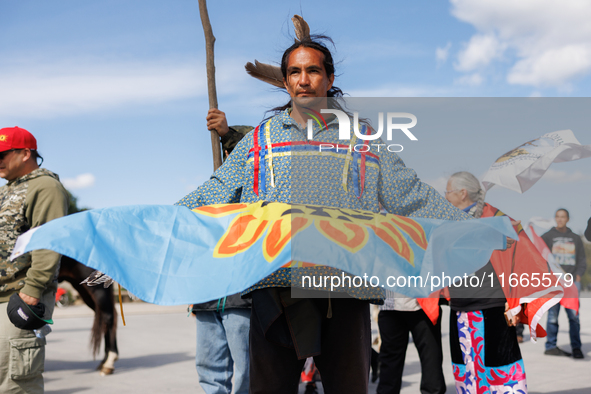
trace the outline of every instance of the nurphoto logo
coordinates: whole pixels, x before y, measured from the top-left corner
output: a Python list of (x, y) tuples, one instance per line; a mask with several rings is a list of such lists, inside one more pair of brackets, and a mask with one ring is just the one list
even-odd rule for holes
[[(366, 143), (366, 141), (374, 141), (382, 137), (384, 133), (384, 112), (378, 112), (378, 129), (374, 133), (372, 128), (367, 127), (367, 133), (360, 132), (359, 122), (359, 113), (355, 111), (353, 114), (353, 130), (355, 137), (363, 141), (363, 143), (351, 145), (347, 148), (343, 148), (337, 144), (332, 144), (328, 143), (319, 145), (319, 150), (342, 149), (354, 150), (356, 152), (368, 152), (372, 150), (379, 152), (380, 148), (384, 148), (391, 152), (402, 152), (403, 146), (399, 144), (378, 144)], [(307, 138), (312, 141), (314, 132), (312, 118), (316, 121), (320, 128), (328, 128), (327, 124), (322, 114), (331, 114), (335, 115), (339, 124), (339, 140), (351, 140), (351, 126), (350, 115), (343, 111), (335, 109), (321, 109), (320, 113), (308, 108), (312, 112), (306, 112), (312, 119), (308, 119), (307, 124)], [(411, 113), (401, 112), (387, 112), (386, 117), (386, 139), (388, 142), (393, 141), (394, 131), (402, 131), (410, 140), (414, 141), (418, 140), (413, 133), (409, 130), (417, 124), (417, 117)], [(410, 119), (410, 123), (398, 123), (398, 119)]]

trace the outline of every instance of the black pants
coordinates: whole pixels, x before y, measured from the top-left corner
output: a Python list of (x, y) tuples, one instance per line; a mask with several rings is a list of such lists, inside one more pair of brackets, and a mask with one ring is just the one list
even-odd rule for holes
[(524, 328), (524, 324), (522, 323), (518, 323), (516, 327), (516, 335), (522, 337), (523, 339)]
[[(371, 328), (368, 302), (352, 299), (331, 299), (332, 318), (326, 317), (328, 299), (313, 299), (309, 307), (316, 308), (324, 313), (321, 325), (321, 354), (313, 357), (319, 371), (325, 394), (366, 394), (368, 389), (371, 352)], [(265, 332), (268, 327), (261, 327), (260, 321), (257, 315), (256, 298), (253, 296), (253, 307), (251, 316), (250, 339), (250, 394), (284, 394), (297, 393), (301, 371), (306, 359), (298, 359), (295, 349), (268, 341), (265, 337)], [(278, 319), (286, 319), (283, 313)], [(286, 322), (285, 327), (289, 327), (289, 322)], [(299, 327), (291, 327), (293, 331)]]
[(377, 390), (377, 394), (396, 394), (400, 392), (405, 359), (409, 336), (409, 332), (412, 333), (413, 341), (418, 351), (421, 365), (421, 376), (420, 391), (424, 394), (445, 393), (446, 387), (442, 369), (443, 359), (441, 337), (441, 310), (437, 324), (433, 325), (423, 310), (409, 312), (397, 311), (380, 311), (378, 318), (378, 323), (382, 342), (379, 355), (380, 359), (380, 378)]
[[(481, 361), (485, 367), (500, 367), (509, 365), (522, 359), (522, 357), (514, 326), (509, 327), (506, 322), (505, 317), (505, 306), (487, 308), (481, 310), (483, 321), (483, 328), (484, 332), (479, 334), (484, 336), (483, 349), (484, 357)], [(465, 345), (461, 344), (459, 337), (457, 321), (457, 312), (452, 309), (450, 312), (450, 333), (449, 331), (451, 360), (455, 364), (464, 364), (464, 357), (462, 349)]]

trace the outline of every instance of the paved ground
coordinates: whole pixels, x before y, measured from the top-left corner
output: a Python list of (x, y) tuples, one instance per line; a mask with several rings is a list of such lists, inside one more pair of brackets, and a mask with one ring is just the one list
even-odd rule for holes
[[(118, 332), (120, 359), (116, 364), (116, 371), (112, 376), (102, 377), (95, 370), (99, 360), (93, 360), (89, 348), (90, 328), (92, 324), (92, 312), (84, 306), (73, 306), (55, 310), (53, 331), (48, 337), (45, 379), (46, 393), (158, 393), (202, 393), (194, 366), (195, 342), (195, 322), (187, 316), (186, 307), (162, 307), (141, 303), (125, 303), (124, 308), (127, 326), (120, 325)], [(561, 357), (543, 356), (544, 342), (535, 343), (525, 342), (522, 347), (530, 393), (563, 393), (584, 394), (591, 393), (591, 298), (582, 299), (581, 318), (583, 350), (586, 360), (577, 360)], [(402, 393), (419, 393), (420, 367), (417, 353), (411, 342), (407, 356)], [(450, 363), (447, 328), (448, 324), (446, 307), (444, 311), (444, 371), (448, 387), (448, 393), (455, 393)], [(560, 320), (559, 346), (569, 351), (568, 324), (565, 314), (561, 311)], [(376, 385), (370, 385), (369, 392), (375, 393)]]

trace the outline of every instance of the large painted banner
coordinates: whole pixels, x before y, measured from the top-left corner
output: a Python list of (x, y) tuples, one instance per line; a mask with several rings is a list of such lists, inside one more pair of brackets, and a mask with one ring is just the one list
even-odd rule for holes
[(253, 204), (227, 204), (204, 206), (193, 211), (180, 206), (132, 206), (90, 210), (55, 220), (25, 233), (17, 241), (12, 258), (36, 249), (49, 249), (73, 258), (110, 276), (142, 300), (162, 305), (185, 304), (208, 301), (243, 291), (282, 267), (324, 265), (340, 269), (352, 275), (376, 277), (380, 287), (388, 287), (389, 277), (416, 277), (414, 284), (402, 285), (400, 280), (394, 282), (398, 293), (414, 297), (423, 297), (450, 284), (440, 279), (472, 273), (487, 263), (493, 250), (505, 248), (507, 236), (516, 239), (517, 235), (506, 216), (456, 222), (406, 217), (362, 211), (260, 201)]

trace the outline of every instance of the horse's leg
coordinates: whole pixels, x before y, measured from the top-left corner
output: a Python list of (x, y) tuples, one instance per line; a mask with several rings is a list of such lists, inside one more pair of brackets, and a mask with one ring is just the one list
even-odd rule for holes
[[(107, 331), (105, 334), (105, 353), (115, 353), (116, 355), (115, 362), (118, 358), (117, 335), (117, 315), (114, 297), (113, 293), (111, 291), (109, 299), (110, 307), (112, 311), (113, 319), (111, 324), (107, 326)], [(107, 337), (108, 339), (108, 346), (107, 343)]]
[(105, 347), (104, 357), (97, 368), (103, 376), (114, 373), (114, 363), (118, 358), (118, 352), (116, 342), (116, 316), (114, 306), (114, 301), (111, 288), (106, 289), (101, 286), (96, 286), (77, 285), (76, 289), (88, 299), (92, 304), (95, 315), (92, 331), (92, 344), (94, 357), (99, 351), (101, 339), (104, 335)]
[[(76, 263), (85, 269), (77, 268), (69, 274), (72, 274), (63, 278), (70, 283), (79, 294), (81, 298), (89, 308), (91, 308), (95, 313), (91, 335), (91, 344), (93, 356), (95, 359), (99, 351), (102, 333), (103, 331), (101, 326), (103, 325), (101, 312), (99, 308), (97, 308), (97, 303), (94, 296), (94, 288), (79, 284), (81, 281), (88, 276), (85, 271), (89, 270), (92, 272), (93, 270), (77, 262)], [(98, 369), (102, 368), (103, 360)]]
[(89, 286), (79, 284), (95, 270), (63, 255), (60, 269), (59, 280), (68, 280), (78, 292), (83, 300), (89, 307), (95, 311), (95, 316), (92, 331), (91, 345), (93, 349), (93, 354), (95, 358), (99, 350), (101, 338), (104, 333), (105, 343), (105, 354), (103, 359), (97, 369), (101, 371), (101, 375), (113, 374), (114, 368), (114, 363), (118, 358), (118, 352), (116, 338), (116, 323), (117, 317), (115, 309), (113, 292), (111, 288), (106, 289), (101, 286)]
[[(94, 358), (99, 352), (103, 332), (105, 331), (103, 327), (104, 325), (102, 311), (96, 306), (98, 305), (95, 294), (97, 291), (97, 287), (91, 287), (79, 284), (95, 270), (65, 256), (64, 255), (60, 269), (60, 275), (66, 280), (71, 283), (87, 306), (92, 309), (95, 313), (91, 335), (91, 345)], [(99, 365), (98, 369), (100, 370), (107, 357), (106, 352), (104, 358)]]
[(98, 309), (103, 317), (103, 323), (105, 346), (105, 357), (100, 369), (102, 376), (114, 373), (114, 364), (118, 357), (118, 353), (116, 339), (116, 331), (117, 317), (115, 309), (114, 298), (112, 290), (111, 288), (106, 289), (102, 287), (97, 287), (94, 293)]

